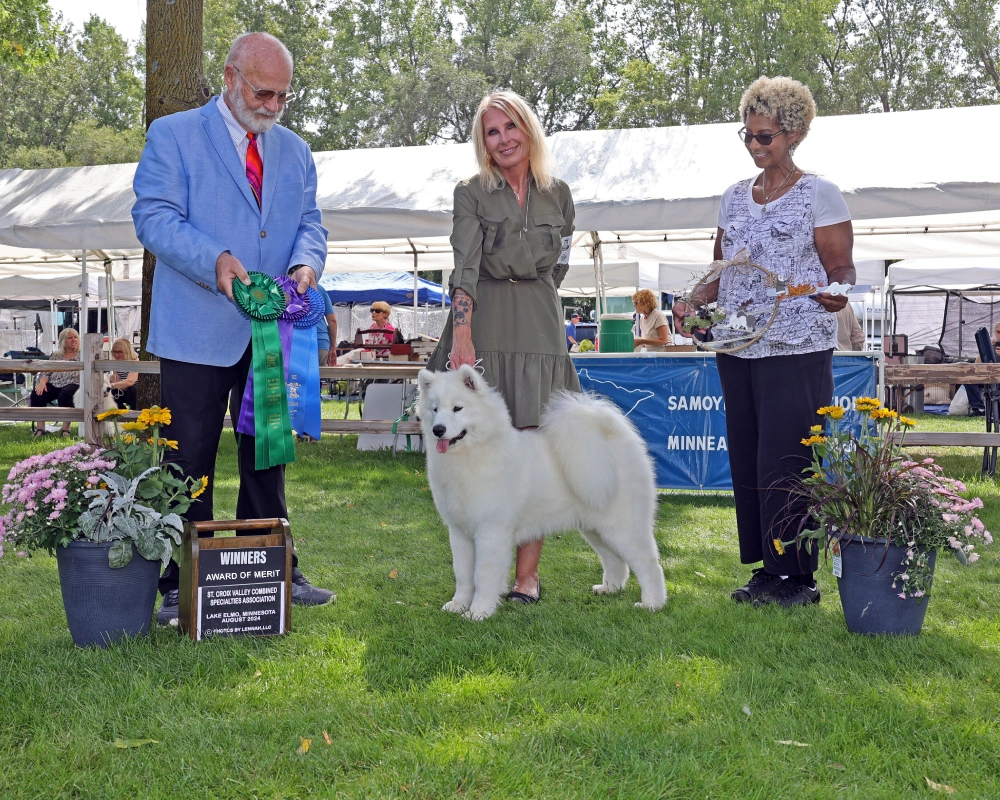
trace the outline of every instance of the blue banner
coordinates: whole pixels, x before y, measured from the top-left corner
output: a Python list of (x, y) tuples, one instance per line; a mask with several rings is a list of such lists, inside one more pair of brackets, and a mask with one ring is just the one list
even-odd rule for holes
[[(606, 396), (619, 406), (645, 439), (655, 465), (657, 485), (661, 488), (731, 490), (723, 396), (714, 356), (708, 353), (689, 356), (582, 356), (573, 358), (583, 389)], [(877, 395), (877, 367), (873, 359), (859, 354), (855, 356), (834, 356), (833, 363), (835, 390), (834, 403), (851, 410), (856, 397)], [(852, 410), (846, 419), (856, 416)]]

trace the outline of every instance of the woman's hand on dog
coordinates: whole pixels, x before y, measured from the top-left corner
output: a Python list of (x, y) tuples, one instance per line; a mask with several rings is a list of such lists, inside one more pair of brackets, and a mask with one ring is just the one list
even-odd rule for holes
[(456, 329), (450, 356), (450, 366), (452, 370), (456, 370), (464, 364), (475, 367), (476, 354), (474, 345), (470, 334), (463, 335)]

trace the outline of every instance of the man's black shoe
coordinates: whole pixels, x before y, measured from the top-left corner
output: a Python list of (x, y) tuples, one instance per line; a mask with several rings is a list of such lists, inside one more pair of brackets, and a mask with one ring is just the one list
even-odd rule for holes
[(792, 580), (784, 580), (782, 584), (765, 595), (759, 597), (753, 601), (753, 606), (761, 606), (769, 604), (775, 604), (785, 608), (815, 604), (820, 602), (820, 593), (818, 587), (814, 586), (810, 587)]
[(312, 585), (308, 579), (296, 568), (293, 572), (292, 589), (292, 603), (296, 605), (316, 606), (332, 603), (336, 600), (335, 592)]
[(752, 571), (752, 576), (746, 585), (732, 592), (731, 596), (734, 601), (744, 603), (750, 603), (780, 586), (784, 582), (780, 576), (768, 574), (763, 568), (758, 568)]
[(157, 623), (162, 626), (178, 627), (179, 620), (179, 590), (169, 590), (163, 597), (162, 603), (156, 614)]

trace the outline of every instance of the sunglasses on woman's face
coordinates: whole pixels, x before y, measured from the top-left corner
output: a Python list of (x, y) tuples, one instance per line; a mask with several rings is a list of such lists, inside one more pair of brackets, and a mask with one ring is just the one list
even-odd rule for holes
[(788, 133), (784, 128), (773, 134), (769, 133), (753, 134), (748, 131), (745, 126), (737, 133), (746, 145), (750, 145), (755, 138), (762, 146), (769, 146), (775, 137), (783, 133)]

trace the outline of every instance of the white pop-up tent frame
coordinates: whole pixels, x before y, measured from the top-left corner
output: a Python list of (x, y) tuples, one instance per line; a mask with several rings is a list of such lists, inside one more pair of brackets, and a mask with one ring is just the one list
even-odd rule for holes
[[(817, 118), (797, 157), (802, 167), (826, 175), (841, 187), (856, 224), (856, 259), (984, 253), (1000, 245), (1000, 195), (1000, 161), (981, 157), (993, 149), (993, 132), (1000, 127), (1000, 105), (965, 108)], [(664, 128), (559, 133), (549, 138), (556, 163), (575, 197), (577, 234), (571, 265), (589, 263), (595, 271), (595, 290), (607, 291), (608, 270), (602, 269), (609, 246), (617, 262), (638, 262), (640, 280), (644, 264), (710, 263), (718, 203), (726, 185), (755, 172), (736, 136), (739, 123)], [(327, 268), (350, 268), (369, 257), (405, 259), (413, 270), (450, 261), (445, 237), (450, 232), (453, 188), (476, 169), (470, 144), (315, 153), (319, 182), (317, 198), (332, 243)], [(91, 251), (138, 250), (130, 213), (134, 198), (131, 187), (135, 164), (0, 173), (0, 243), (20, 248), (62, 249), (81, 253), (79, 268), (85, 273)], [(912, 130), (963, 130), (963, 145), (926, 156), (925, 147)], [(844, 157), (844, 141), (862, 143)]]

